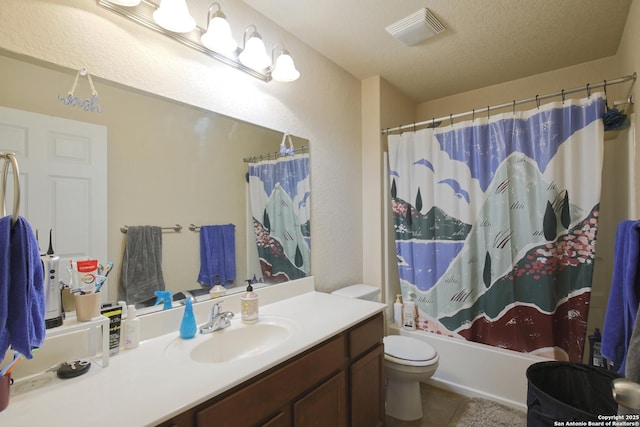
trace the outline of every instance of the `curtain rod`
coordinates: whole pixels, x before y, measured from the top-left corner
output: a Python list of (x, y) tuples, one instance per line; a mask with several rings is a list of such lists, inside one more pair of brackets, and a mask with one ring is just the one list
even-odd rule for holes
[(540, 100), (561, 96), (564, 101), (564, 96), (570, 94), (586, 90), (589, 96), (591, 93), (591, 89), (604, 87), (606, 93), (606, 87), (612, 85), (623, 83), (633, 80), (635, 82), (637, 76), (635, 72), (631, 75), (622, 77), (610, 81), (604, 80), (602, 83), (592, 84), (587, 83), (586, 86), (565, 90), (564, 89), (559, 92), (542, 95), (536, 95), (535, 97), (518, 100), (514, 100), (511, 102), (487, 107), (480, 110), (475, 110), (454, 114), (447, 116), (410, 124), (403, 125), (392, 128), (381, 129), (381, 134), (383, 135), (398, 131), (402, 132), (403, 130), (414, 129), (419, 126), (429, 125), (430, 124), (434, 125), (443, 121), (473, 115), (477, 113), (485, 113), (490, 114), (491, 110), (501, 109), (508, 107), (513, 107), (515, 111), (515, 106), (531, 102), (536, 102), (539, 107)]
[[(241, 159), (246, 163), (253, 163), (259, 161), (266, 160), (277, 159), (281, 157), (286, 157), (290, 154), (282, 154), (278, 152), (263, 154)], [(294, 153), (305, 153), (308, 151), (308, 147), (304, 146), (299, 147), (293, 150)]]

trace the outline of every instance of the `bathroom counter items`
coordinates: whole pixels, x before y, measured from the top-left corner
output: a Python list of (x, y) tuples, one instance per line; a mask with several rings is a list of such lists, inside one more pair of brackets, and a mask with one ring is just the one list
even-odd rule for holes
[[(4, 427), (32, 425), (111, 426), (119, 420), (126, 420), (126, 424), (132, 426), (156, 426), (272, 368), (346, 330), (383, 310), (385, 305), (379, 303), (352, 299), (311, 291), (260, 307), (260, 320), (253, 327), (260, 325), (264, 318), (280, 318), (295, 324), (291, 337), (281, 344), (259, 354), (220, 363), (201, 363), (183, 358), (173, 359), (164, 352), (179, 335), (177, 323), (173, 332), (141, 342), (137, 349), (123, 352), (111, 359), (107, 369), (93, 368), (88, 374), (69, 380), (54, 383), (26, 393), (11, 397), (8, 408), (0, 413), (0, 424)], [(192, 340), (206, 341), (220, 332), (205, 335), (199, 334)], [(232, 322), (241, 322), (238, 314)], [(206, 319), (197, 318), (200, 324)]]

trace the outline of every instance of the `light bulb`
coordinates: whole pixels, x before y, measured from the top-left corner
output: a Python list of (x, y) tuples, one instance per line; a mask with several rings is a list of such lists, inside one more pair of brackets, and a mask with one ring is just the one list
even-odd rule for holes
[(153, 12), (153, 19), (158, 25), (170, 31), (178, 33), (188, 33), (195, 29), (196, 25), (194, 18), (190, 14), (185, 0), (161, 0), (159, 8)]
[(258, 70), (268, 68), (271, 64), (271, 58), (267, 55), (265, 47), (260, 35), (254, 31), (246, 42), (244, 50), (239, 54), (239, 59), (242, 64), (250, 68)]
[(233, 53), (238, 48), (237, 44), (231, 35), (231, 29), (226, 19), (219, 16), (214, 16), (210, 21), (206, 32), (202, 35), (201, 40), (204, 46), (214, 51), (225, 54)]
[(277, 57), (275, 65), (273, 70), (271, 76), (274, 80), (282, 82), (291, 82), (296, 80), (300, 77), (300, 73), (295, 67), (293, 60), (288, 51), (283, 50), (281, 54)]

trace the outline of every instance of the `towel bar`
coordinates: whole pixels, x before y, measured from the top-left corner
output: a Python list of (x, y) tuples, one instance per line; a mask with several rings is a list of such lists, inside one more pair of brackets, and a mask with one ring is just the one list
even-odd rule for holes
[(8, 176), (8, 172), (9, 164), (11, 164), (13, 171), (14, 188), (13, 201), (12, 223), (15, 224), (18, 218), (20, 199), (20, 193), (19, 170), (16, 157), (14, 153), (0, 153), (0, 159), (4, 159), (2, 174), (2, 184), (0, 187), (0, 204), (2, 213), (2, 217), (6, 215), (5, 197), (6, 197), (6, 188)]
[[(179, 224), (175, 224), (174, 226), (162, 227), (160, 228), (163, 230), (170, 230), (175, 232), (179, 232), (181, 231), (183, 227)], [(121, 232), (126, 234), (129, 226), (125, 225), (120, 228), (120, 230)]]

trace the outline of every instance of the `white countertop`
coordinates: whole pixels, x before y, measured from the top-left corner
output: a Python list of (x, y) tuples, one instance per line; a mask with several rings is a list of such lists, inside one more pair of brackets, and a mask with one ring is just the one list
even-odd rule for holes
[[(10, 398), (9, 406), (0, 415), (0, 425), (4, 427), (45, 425), (70, 427), (77, 426), (107, 427), (120, 426), (154, 426), (245, 381), (318, 344), (336, 334), (383, 310), (384, 304), (346, 298), (318, 292), (310, 292), (260, 307), (260, 315), (267, 319), (271, 316), (287, 319), (296, 325), (290, 338), (281, 345), (255, 356), (218, 364), (208, 364), (171, 360), (164, 353), (165, 349), (178, 335), (179, 324), (175, 324), (175, 331), (140, 343), (138, 348), (131, 350), (121, 350), (119, 354), (111, 358), (107, 369), (94, 364), (87, 374), (68, 380), (57, 380), (42, 387)], [(198, 335), (192, 340), (204, 340), (212, 335)], [(240, 322), (240, 316), (236, 315), (232, 322)]]

